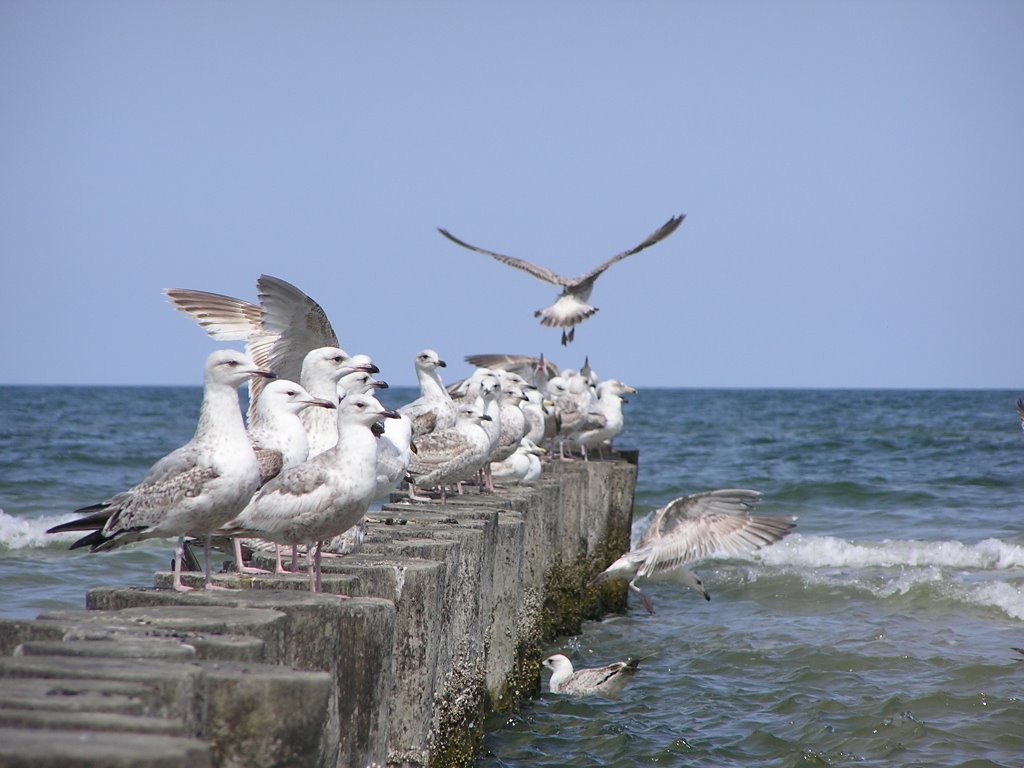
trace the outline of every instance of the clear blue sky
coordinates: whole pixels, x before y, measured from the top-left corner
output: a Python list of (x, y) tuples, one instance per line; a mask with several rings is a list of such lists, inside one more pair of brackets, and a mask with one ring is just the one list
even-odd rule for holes
[[(198, 288), (253, 299), (259, 273), (277, 275), (299, 286), (325, 306), (347, 352), (371, 354), (392, 384), (414, 383), (412, 355), (428, 345), (452, 363), (448, 379), (466, 372), (461, 356), (482, 351), (541, 353), (576, 368), (587, 353), (598, 372), (639, 386), (1024, 387), (1024, 2), (394, 2), (61, 2), (2, 0), (0, 4), (0, 313), (1, 383), (199, 384), (203, 359), (216, 345), (163, 300), (164, 287)], [(554, 298), (557, 289), (441, 239), (438, 225), (479, 245), (545, 264), (563, 274), (580, 274), (682, 211), (689, 218), (670, 239), (609, 269), (592, 295), (601, 312), (581, 326), (568, 352), (531, 315)]]

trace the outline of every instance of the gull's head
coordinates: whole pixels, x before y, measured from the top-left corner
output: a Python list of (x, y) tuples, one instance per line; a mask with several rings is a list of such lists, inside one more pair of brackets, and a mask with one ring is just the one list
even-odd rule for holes
[(338, 417), (340, 422), (363, 424), (369, 427), (382, 418), (401, 418), (397, 412), (385, 408), (376, 398), (369, 394), (350, 394), (343, 398), (338, 405)]
[(344, 366), (343, 377), (354, 373), (365, 373), (372, 374), (379, 373), (379, 369), (373, 362), (369, 355), (361, 354), (357, 354), (348, 359)]
[(260, 392), (256, 407), (261, 411), (270, 411), (297, 414), (308, 407), (318, 407), (332, 409), (336, 407), (334, 403), (328, 400), (314, 397), (307, 392), (300, 384), (284, 379), (279, 379), (270, 383)]
[(552, 399), (556, 399), (567, 394), (569, 392), (568, 381), (562, 376), (556, 376), (548, 381), (547, 390)]
[(523, 437), (521, 441), (521, 447), (525, 449), (529, 453), (539, 456), (543, 456), (547, 453), (546, 449), (538, 445), (528, 438)]
[(635, 556), (635, 551), (630, 551), (620, 557), (603, 571), (592, 578), (591, 583), (597, 583), (609, 580), (620, 579), (625, 579), (630, 580), (634, 579), (639, 569), (646, 557), (646, 552), (640, 557)]
[(556, 674), (566, 672), (571, 674), (573, 670), (573, 666), (570, 660), (564, 654), (555, 654), (543, 660), (542, 664)]
[(486, 400), (492, 398), (497, 398), (501, 391), (501, 385), (497, 376), (492, 373), (481, 376), (479, 382), (480, 396)]
[(446, 367), (445, 361), (441, 360), (437, 352), (431, 349), (425, 349), (416, 354), (414, 363), (417, 370), (433, 371), (440, 367)]
[(639, 390), (616, 379), (609, 379), (598, 384), (596, 388), (599, 396), (607, 394), (621, 397), (628, 394), (635, 394)]
[(492, 421), (491, 417), (485, 414), (480, 406), (474, 402), (466, 402), (459, 406), (457, 412), (457, 417), (462, 420), (473, 423), (479, 424), (483, 421)]
[(348, 366), (351, 357), (342, 349), (335, 347), (321, 347), (311, 351), (305, 356), (302, 366), (301, 379), (309, 386), (311, 381), (330, 381), (335, 382), (351, 370)]
[(371, 392), (375, 389), (385, 389), (389, 388), (387, 382), (374, 379), (369, 370), (357, 370), (343, 376), (338, 383), (339, 398), (349, 394), (363, 394)]
[(523, 389), (520, 385), (511, 380), (506, 379), (501, 387), (501, 393), (503, 400), (514, 405), (518, 405), (527, 399)]
[(270, 379), (275, 378), (275, 374), (269, 371), (261, 369), (250, 356), (240, 351), (232, 349), (221, 349), (210, 354), (205, 362), (204, 382), (208, 384), (214, 383), (237, 387), (244, 383), (252, 376), (258, 376)]

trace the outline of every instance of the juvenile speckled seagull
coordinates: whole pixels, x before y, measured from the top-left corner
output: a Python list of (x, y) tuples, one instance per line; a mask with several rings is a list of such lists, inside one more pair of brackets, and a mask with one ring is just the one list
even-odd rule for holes
[(570, 278), (561, 276), (544, 267), (516, 258), (504, 255), (472, 245), (456, 237), (445, 229), (439, 228), (440, 233), (453, 242), (467, 249), (490, 256), (505, 264), (524, 271), (543, 281), (562, 287), (562, 292), (553, 304), (533, 312), (543, 326), (563, 328), (561, 342), (563, 346), (573, 342), (576, 325), (596, 313), (598, 308), (587, 303), (596, 279), (614, 263), (654, 245), (674, 232), (684, 219), (685, 214), (670, 218), (667, 222), (637, 245), (610, 258), (580, 277)]
[(572, 695), (577, 697), (597, 695), (612, 699), (618, 694), (637, 671), (641, 659), (617, 662), (601, 667), (583, 668), (575, 671), (570, 660), (564, 654), (555, 654), (543, 660), (542, 665), (553, 671), (548, 685), (551, 693)]
[[(277, 379), (263, 388), (253, 408), (248, 433), (260, 467), (261, 486), (267, 483), (284, 469), (296, 466), (307, 460), (309, 452), (309, 439), (299, 415), (306, 408), (317, 407), (333, 411), (337, 408), (333, 401), (314, 397), (297, 383), (284, 379)], [(234, 538), (236, 569), (240, 572), (261, 572), (261, 569), (244, 565), (241, 550), (242, 539)], [(279, 545), (274, 545), (276, 558), (275, 573), (284, 573)], [(296, 559), (293, 553), (293, 566)]]
[(796, 516), (754, 516), (749, 513), (760, 500), (761, 494), (756, 491), (740, 489), (722, 489), (694, 494), (676, 499), (658, 510), (635, 547), (621, 557), (596, 577), (595, 581), (618, 578), (629, 580), (629, 588), (638, 594), (648, 612), (653, 613), (653, 602), (635, 585), (638, 579), (676, 570), (685, 585), (701, 593), (707, 601), (711, 599), (701, 580), (685, 566), (690, 563), (710, 557), (746, 554), (784, 538), (795, 528)]
[(87, 546), (93, 551), (103, 551), (148, 538), (177, 537), (173, 587), (180, 591), (190, 589), (181, 583), (181, 563), (185, 535), (206, 538), (205, 555), (206, 587), (210, 589), (209, 535), (243, 509), (260, 485), (260, 468), (242, 419), (237, 388), (254, 375), (273, 379), (273, 374), (258, 367), (249, 356), (236, 350), (224, 349), (210, 354), (205, 365), (203, 398), (197, 429), (192, 440), (155, 463), (139, 484), (100, 503), (76, 510), (86, 516), (52, 528), (47, 533), (88, 530), (92, 532), (73, 543), (71, 549)]
[(218, 532), (225, 535), (255, 537), (283, 544), (307, 544), (307, 557), (314, 552), (309, 571), (311, 591), (321, 591), (320, 565), (322, 541), (333, 538), (357, 524), (365, 513), (377, 487), (377, 439), (370, 428), (380, 418), (399, 418), (395, 412), (385, 409), (372, 395), (354, 394), (346, 397), (337, 406), (337, 441), (333, 447), (297, 466), (285, 470), (261, 488), (246, 506)]

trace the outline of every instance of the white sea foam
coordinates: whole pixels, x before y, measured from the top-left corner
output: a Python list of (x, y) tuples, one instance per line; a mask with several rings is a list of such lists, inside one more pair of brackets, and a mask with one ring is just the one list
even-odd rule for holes
[(47, 534), (46, 529), (75, 518), (75, 515), (57, 515), (29, 518), (14, 517), (0, 509), (0, 549), (12, 550), (38, 548), (71, 542), (85, 534), (81, 532), (70, 532), (62, 534)]
[(981, 605), (991, 606), (1002, 611), (1009, 617), (1020, 620), (1024, 620), (1024, 589), (1009, 583), (998, 581), (972, 586), (971, 591), (972, 602)]
[(895, 567), (906, 566), (918, 568), (934, 567), (1002, 570), (1024, 567), (1024, 546), (990, 538), (971, 544), (956, 541), (884, 540), (873, 542), (853, 542), (834, 537), (793, 534), (782, 541), (760, 551), (757, 556), (763, 563), (774, 566), (831, 567)]

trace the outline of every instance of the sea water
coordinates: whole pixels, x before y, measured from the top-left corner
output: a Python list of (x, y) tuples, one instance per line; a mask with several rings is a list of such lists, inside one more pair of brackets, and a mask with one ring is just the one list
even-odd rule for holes
[[(587, 624), (577, 637), (560, 638), (547, 651), (566, 653), (578, 667), (642, 655), (641, 669), (617, 700), (561, 698), (545, 691), (517, 713), (490, 716), (481, 766), (1024, 766), (1024, 656), (1011, 649), (1024, 646), (1024, 442), (1011, 391), (845, 391), (660, 389), (642, 391), (626, 405), (626, 428), (616, 444), (641, 451), (633, 530), (638, 535), (653, 510), (680, 495), (717, 488), (752, 488), (765, 494), (758, 513), (799, 516), (797, 528), (787, 539), (749, 557), (711, 560), (693, 566), (713, 597), (709, 603), (671, 578), (642, 585), (655, 602), (652, 617), (632, 598), (628, 613)], [(168, 568), (174, 543), (154, 540), (100, 555), (65, 551), (74, 535), (46, 536), (45, 528), (71, 518), (71, 511), (137, 483), (151, 463), (192, 436), (201, 395), (199, 388), (1, 387), (0, 397), (0, 612), (2, 617), (32, 617), (44, 610), (82, 607), (85, 591), (94, 585), (151, 585), (153, 571)], [(381, 398), (392, 405), (412, 399), (412, 390), (393, 389)]]

